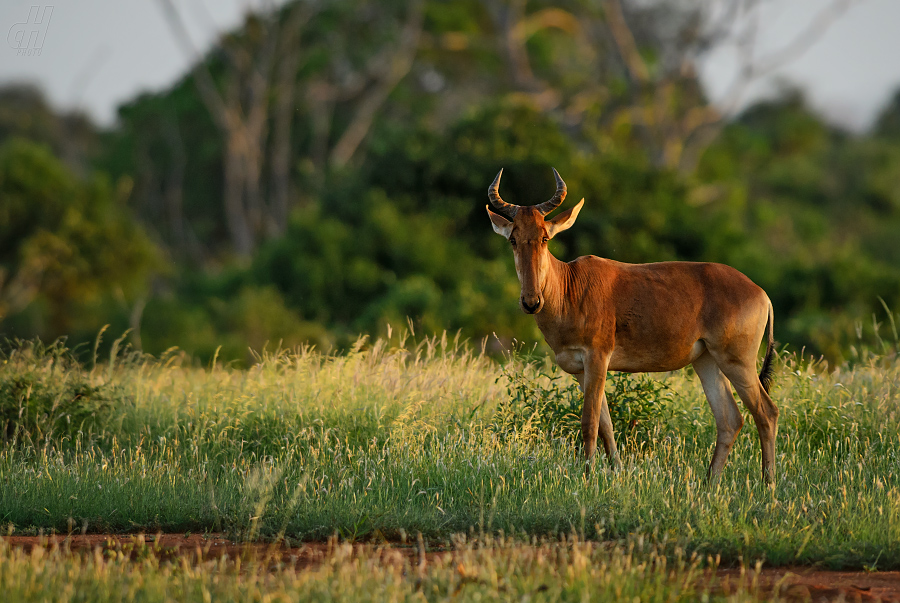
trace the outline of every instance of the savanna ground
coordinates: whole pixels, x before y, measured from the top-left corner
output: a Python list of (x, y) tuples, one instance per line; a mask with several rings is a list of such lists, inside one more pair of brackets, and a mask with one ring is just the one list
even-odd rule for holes
[[(361, 344), (347, 354), (328, 356), (305, 349), (259, 356), (252, 368), (198, 367), (175, 351), (155, 360), (114, 348), (109, 360), (79, 364), (61, 345), (14, 344), (0, 364), (0, 408), (4, 441), (0, 455), (0, 517), (6, 537), (0, 545), (0, 591), (15, 600), (379, 600), (479, 598), (486, 600), (755, 600), (761, 597), (873, 599), (896, 596), (900, 553), (900, 368), (895, 356), (862, 356), (853, 367), (834, 369), (786, 354), (781, 358), (772, 395), (781, 408), (776, 486), (762, 484), (758, 438), (749, 415), (719, 484), (706, 485), (705, 471), (715, 439), (714, 425), (698, 380), (690, 370), (649, 378), (612, 374), (608, 388), (625, 469), (611, 473), (602, 459), (588, 476), (578, 453), (580, 398), (573, 380), (554, 371), (549, 361), (518, 355), (500, 363), (445, 337), (416, 343), (396, 338)], [(837, 570), (828, 588), (797, 584), (784, 567), (801, 576), (811, 570)], [(61, 538), (37, 544), (35, 536), (53, 534)], [(234, 543), (257, 543), (237, 550)]]

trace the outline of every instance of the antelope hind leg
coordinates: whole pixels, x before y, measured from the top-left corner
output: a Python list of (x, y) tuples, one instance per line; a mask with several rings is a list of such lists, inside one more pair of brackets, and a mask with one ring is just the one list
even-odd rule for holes
[(693, 366), (699, 378), (715, 419), (717, 432), (716, 444), (706, 478), (712, 483), (717, 481), (725, 465), (727, 458), (743, 424), (743, 418), (736, 404), (728, 381), (708, 351), (693, 362)]
[(742, 401), (752, 415), (758, 431), (762, 452), (762, 470), (764, 479), (768, 484), (775, 481), (775, 443), (777, 432), (778, 409), (763, 388), (757, 376), (754, 356), (750, 362), (741, 365), (733, 364), (719, 365), (726, 377), (730, 380)]

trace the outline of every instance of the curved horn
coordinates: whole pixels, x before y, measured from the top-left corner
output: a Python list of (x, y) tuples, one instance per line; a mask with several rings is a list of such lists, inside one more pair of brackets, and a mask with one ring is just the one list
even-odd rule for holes
[(518, 210), (519, 206), (507, 203), (503, 201), (499, 194), (499, 183), (503, 170), (501, 169), (488, 189), (488, 196), (490, 201), (494, 207), (503, 212), (510, 218), (514, 217)]
[(567, 188), (565, 183), (556, 170), (552, 168), (556, 180), (557, 186), (555, 194), (551, 199), (536, 206), (535, 209), (543, 215), (547, 215), (548, 214), (561, 205), (567, 194)]

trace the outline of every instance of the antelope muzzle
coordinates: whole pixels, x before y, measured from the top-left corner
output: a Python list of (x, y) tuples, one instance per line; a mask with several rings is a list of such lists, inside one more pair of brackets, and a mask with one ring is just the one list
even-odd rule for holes
[(543, 300), (542, 296), (535, 294), (527, 295), (523, 294), (520, 298), (520, 304), (523, 311), (527, 314), (534, 314), (540, 311), (543, 305)]

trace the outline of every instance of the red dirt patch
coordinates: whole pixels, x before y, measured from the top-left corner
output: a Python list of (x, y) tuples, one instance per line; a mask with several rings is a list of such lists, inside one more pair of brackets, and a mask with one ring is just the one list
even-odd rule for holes
[(718, 570), (716, 578), (720, 589), (726, 593), (734, 592), (740, 584), (752, 588), (754, 582), (762, 594), (777, 594), (781, 598), (788, 601), (810, 601), (814, 602), (843, 600), (849, 603), (858, 602), (893, 602), (900, 603), (900, 572), (893, 571), (889, 572), (835, 571), (814, 569), (807, 567), (790, 567), (786, 568), (764, 568), (758, 575), (751, 571), (734, 570), (730, 569)]
[[(335, 543), (307, 543), (294, 547), (283, 544), (233, 542), (220, 534), (159, 534), (155, 535), (95, 535), (13, 536), (0, 538), (0, 542), (31, 552), (34, 547), (55, 548), (74, 553), (91, 553), (98, 548), (105, 555), (138, 559), (151, 554), (165, 561), (185, 556), (192, 561), (220, 558), (227, 555), (229, 559), (255, 559), (277, 564), (282, 563), (299, 569), (317, 566), (335, 553)], [(776, 594), (781, 598), (793, 602), (810, 601), (814, 602), (843, 600), (849, 602), (900, 602), (900, 572), (827, 571), (805, 567), (765, 568), (758, 574), (751, 570), (719, 569), (712, 581), (713, 590), (726, 594), (734, 592), (742, 585), (765, 596)], [(420, 562), (416, 546), (382, 546), (354, 544), (352, 554), (379, 558), (383, 563)], [(453, 555), (453, 551), (445, 552), (438, 551), (425, 554), (425, 561), (429, 562), (437, 555)]]

